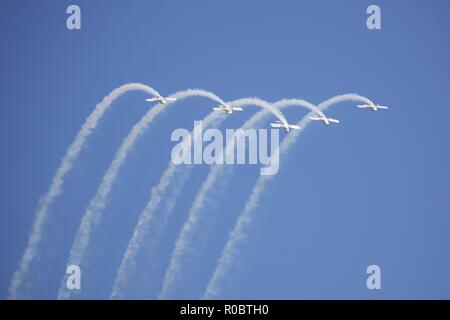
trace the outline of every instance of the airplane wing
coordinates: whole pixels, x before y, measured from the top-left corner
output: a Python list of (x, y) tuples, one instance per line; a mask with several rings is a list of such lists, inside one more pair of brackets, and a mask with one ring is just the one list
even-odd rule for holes
[(310, 116), (308, 117), (312, 120), (322, 120), (322, 118), (314, 116)]
[(300, 126), (296, 125), (290, 125), (288, 126), (292, 129), (300, 130)]
[(386, 106), (377, 106), (377, 108), (386, 110), (389, 108)]
[(369, 108), (369, 105), (365, 104), (363, 105), (357, 105), (358, 108)]
[(235, 111), (243, 111), (243, 108), (241, 107), (232, 107), (232, 110)]
[(145, 101), (150, 102), (160, 101), (159, 100), (159, 98), (155, 97), (151, 97), (153, 98), (149, 98), (145, 99)]
[(328, 121), (333, 123), (337, 123), (336, 124), (340, 123), (340, 121), (336, 119), (330, 118), (328, 118)]
[(166, 101), (175, 101), (178, 99), (174, 98), (165, 98)]
[(215, 111), (220, 111), (224, 110), (223, 107), (213, 107), (212, 109)]
[(282, 124), (278, 123), (271, 123), (271, 125), (270, 123), (271, 127), (275, 128), (279, 128), (284, 127)]

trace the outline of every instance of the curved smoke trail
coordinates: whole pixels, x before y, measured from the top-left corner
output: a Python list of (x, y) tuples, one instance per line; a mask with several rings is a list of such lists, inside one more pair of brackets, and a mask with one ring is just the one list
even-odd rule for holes
[(13, 275), (9, 291), (9, 297), (13, 299), (19, 298), (24, 295), (31, 285), (30, 274), (30, 270), (38, 255), (43, 239), (43, 231), (47, 224), (50, 217), (50, 207), (57, 197), (61, 194), (65, 177), (72, 168), (74, 163), (78, 158), (80, 152), (83, 148), (87, 139), (95, 128), (105, 112), (115, 100), (125, 93), (131, 91), (142, 91), (151, 95), (159, 96), (158, 92), (152, 88), (144, 84), (138, 83), (128, 83), (115, 89), (106, 96), (95, 108), (85, 121), (63, 158), (52, 179), (49, 189), (41, 198), (35, 215), (31, 231), (29, 235), (27, 246), (22, 257), (17, 270)]
[[(206, 203), (209, 201), (208, 196), (211, 191), (217, 192), (217, 188), (213, 188), (214, 184), (218, 181), (222, 183), (221, 187), (225, 189), (227, 174), (232, 167), (221, 165), (212, 166), (209, 174), (201, 187), (189, 212), (188, 218), (181, 231), (179, 237), (176, 242), (164, 279), (159, 298), (166, 299), (175, 291), (174, 287), (181, 275), (183, 262), (186, 264), (192, 263), (192, 259), (187, 260), (187, 253), (193, 254), (194, 250), (187, 245), (195, 239), (199, 243), (204, 243), (205, 233), (201, 232), (197, 232), (196, 228), (202, 223), (200, 220), (200, 214)], [(290, 106), (296, 105), (304, 107), (322, 116), (325, 116), (316, 106), (304, 100), (298, 99), (284, 99), (272, 105), (277, 110)], [(241, 129), (245, 130), (259, 124), (268, 114), (267, 110), (261, 110), (248, 120), (244, 124)], [(226, 155), (234, 151), (234, 145), (229, 145), (226, 150)], [(255, 102), (267, 104), (267, 102), (260, 100)]]
[[(90, 237), (94, 226), (98, 224), (101, 219), (102, 210), (106, 205), (107, 200), (113, 184), (118, 173), (126, 158), (128, 153), (132, 148), (137, 140), (139, 138), (156, 116), (166, 109), (166, 106), (159, 104), (150, 109), (133, 127), (117, 151), (114, 158), (102, 179), (95, 196), (91, 200), (83, 216), (70, 252), (70, 257), (67, 264), (73, 264), (81, 266), (84, 255), (90, 241)], [(178, 101), (189, 97), (200, 96), (208, 98), (219, 103), (224, 103), (222, 99), (210, 92), (198, 89), (189, 89), (170, 95), (170, 98), (174, 98)], [(62, 282), (58, 296), (59, 299), (66, 299), (70, 297), (70, 291), (66, 289)], [(175, 102), (169, 102), (170, 105)]]
[[(140, 216), (124, 255), (121, 264), (118, 268), (111, 295), (114, 299), (123, 297), (122, 288), (128, 281), (128, 276), (135, 265), (135, 258), (138, 251), (142, 244), (146, 234), (151, 227), (158, 228), (152, 232), (154, 246), (171, 214), (174, 205), (179, 195), (184, 182), (188, 179), (193, 167), (179, 166), (175, 165), (170, 161), (160, 180), (159, 184), (151, 190), (151, 194), (150, 199)], [(258, 98), (244, 98), (226, 103), (235, 107), (239, 107), (250, 104), (258, 103), (264, 108), (267, 113), (271, 112), (281, 120), (285, 119), (280, 112)], [(161, 217), (162, 221), (156, 222), (155, 211), (162, 199), (165, 195), (169, 186), (173, 186), (173, 178), (176, 173), (178, 178), (176, 185), (173, 188), (173, 195), (170, 200), (170, 204)], [(216, 120), (225, 120), (223, 119), (218, 119), (217, 112), (213, 112), (203, 120), (204, 125), (215, 126), (219, 125)]]
[[(257, 206), (266, 184), (274, 176), (260, 176), (254, 186), (250, 196), (245, 205), (243, 210), (238, 217), (234, 228), (230, 233), (228, 240), (223, 250), (219, 259), (215, 270), (207, 286), (207, 288), (203, 296), (204, 299), (214, 299), (220, 295), (220, 285), (238, 253), (238, 245), (245, 237), (245, 230), (250, 224), (252, 220), (252, 213)], [(334, 104), (345, 101), (360, 101), (365, 103), (372, 104), (370, 100), (362, 96), (355, 94), (345, 94), (334, 97), (319, 104), (318, 107), (321, 111), (324, 111)], [(293, 130), (285, 137), (280, 147), (280, 157), (288, 151), (290, 147), (296, 140), (301, 132), (311, 121), (307, 115), (298, 123), (302, 130)]]
[[(155, 247), (170, 216), (175, 203), (181, 191), (182, 187), (192, 172), (193, 166), (176, 165), (169, 159), (169, 165), (163, 173), (157, 186), (152, 188), (150, 194), (150, 198), (140, 215), (137, 223), (133, 231), (133, 234), (128, 244), (120, 265), (117, 270), (110, 298), (113, 299), (119, 299), (124, 298), (124, 287), (129, 281), (130, 274), (133, 273), (136, 262), (136, 256), (145, 239), (145, 245)], [(202, 120), (203, 128), (216, 127), (227, 118), (228, 113), (213, 111)], [(169, 187), (173, 188), (173, 195), (167, 208), (161, 213), (159, 217), (155, 217), (155, 212), (163, 198), (168, 196), (166, 194)], [(202, 137), (195, 135), (196, 130), (192, 130), (190, 134), (194, 141)], [(152, 239), (145, 238), (151, 228), (158, 228), (151, 231)], [(191, 140), (185, 139), (183, 143), (191, 143)], [(175, 183), (174, 176), (178, 176)]]

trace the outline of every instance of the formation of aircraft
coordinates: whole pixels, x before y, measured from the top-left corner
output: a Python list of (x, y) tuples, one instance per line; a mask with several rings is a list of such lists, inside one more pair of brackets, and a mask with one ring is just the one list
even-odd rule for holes
[(300, 128), (301, 127), (297, 125), (287, 124), (287, 125), (282, 122), (283, 121), (277, 120), (275, 121), (277, 122), (270, 124), (272, 128), (285, 128), (288, 133), (290, 129), (294, 129), (299, 130)]
[(317, 115), (319, 116), (309, 116), (309, 119), (317, 121), (322, 121), (327, 125), (331, 124), (329, 123), (334, 123), (338, 124), (339, 122), (339, 120), (327, 117), (322, 115)]
[(363, 104), (356, 107), (360, 108), (364, 108), (366, 109), (368, 108), (372, 110), (373, 111), (377, 111), (381, 109), (383, 110), (387, 110), (389, 108), (386, 106), (371, 104)]
[[(221, 111), (226, 112), (230, 114), (236, 111), (243, 111), (243, 107), (236, 107), (229, 104), (224, 103), (212, 108), (215, 111)], [(145, 101), (150, 102), (158, 102), (162, 104), (166, 105), (177, 100), (176, 98), (157, 96), (145, 99)], [(290, 129), (299, 130), (301, 126), (289, 124), (285, 125), (282, 121), (276, 119), (276, 122), (270, 124), (272, 128), (284, 128), (288, 133)], [(338, 124), (339, 120), (327, 117), (323, 115), (316, 115), (314, 116), (309, 116), (309, 119), (316, 121), (323, 121), (327, 125), (334, 123)], [(370, 109), (373, 111), (383, 110), (387, 110), (388, 108), (387, 106), (379, 105), (372, 103), (362, 104), (356, 106), (359, 108), (366, 109)]]
[(234, 111), (243, 111), (243, 108), (239, 107), (235, 107), (227, 104), (221, 104), (216, 107), (211, 108), (215, 111), (222, 111), (226, 112), (230, 114)]
[(167, 105), (168, 103), (173, 102), (177, 100), (176, 98), (164, 97), (160, 96), (156, 96), (154, 97), (145, 99), (145, 101), (150, 102), (158, 102), (162, 104)]

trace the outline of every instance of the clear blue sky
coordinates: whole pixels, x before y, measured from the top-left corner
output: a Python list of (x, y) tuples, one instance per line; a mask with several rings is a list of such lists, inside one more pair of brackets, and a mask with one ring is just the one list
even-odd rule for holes
[[(46, 192), (55, 169), (85, 118), (108, 92), (126, 82), (143, 82), (166, 94), (194, 86), (210, 90), (227, 100), (254, 95), (269, 101), (298, 97), (317, 103), (338, 94), (354, 92), (391, 107), (389, 111), (376, 113), (354, 108), (354, 103), (344, 103), (328, 111), (342, 123), (329, 128), (315, 122), (303, 134), (289, 156), (284, 159), (278, 177), (269, 185), (258, 210), (236, 272), (230, 274), (223, 298), (450, 298), (450, 197), (449, 105), (450, 61), (448, 1), (112, 1), (9, 1), (2, 3), (0, 26), (1, 39), (0, 178), (0, 296), (6, 297), (12, 275), (23, 252), (39, 197)], [(173, 108), (153, 126), (141, 140), (127, 162), (113, 190), (107, 209), (107, 217), (95, 234), (82, 294), (83, 298), (108, 298), (115, 272), (139, 214), (147, 200), (150, 188), (157, 182), (171, 155), (170, 131), (178, 127), (192, 128), (193, 120), (203, 119), (212, 104), (204, 99), (192, 99)], [(48, 243), (34, 278), (33, 298), (55, 298), (79, 220), (122, 139), (148, 107), (143, 93), (130, 93), (117, 101), (101, 123), (67, 179), (64, 192), (53, 207), (55, 215), (47, 234)], [(198, 261), (199, 274), (193, 274), (195, 286), (183, 288), (182, 296), (196, 298), (202, 292), (236, 216), (240, 212), (260, 169), (248, 166), (232, 178), (228, 193), (216, 207), (221, 218), (207, 249)], [(195, 195), (209, 168), (199, 165), (177, 205), (159, 253), (159, 275), (147, 298), (155, 298), (173, 245)], [(68, 31), (65, 25), (67, 5), (77, 3), (82, 10), (82, 31)], [(370, 32), (366, 27), (366, 7), (375, 2), (382, 9), (382, 30)], [(382, 290), (367, 290), (365, 268), (374, 263), (382, 269)], [(258, 109), (253, 108), (226, 121), (225, 127), (236, 128)], [(297, 109), (285, 113), (295, 123), (304, 115)], [(145, 276), (145, 264), (139, 268)]]

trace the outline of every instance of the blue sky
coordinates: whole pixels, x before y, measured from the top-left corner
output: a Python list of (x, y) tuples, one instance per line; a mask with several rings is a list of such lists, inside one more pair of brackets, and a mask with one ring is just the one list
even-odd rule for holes
[[(0, 215), (0, 295), (6, 298), (10, 280), (24, 250), (39, 197), (47, 191), (53, 173), (82, 123), (98, 102), (114, 88), (128, 82), (144, 82), (164, 94), (195, 87), (211, 90), (227, 101), (253, 95), (269, 101), (299, 97), (317, 104), (337, 94), (356, 92), (391, 108), (388, 112), (375, 113), (354, 108), (354, 103), (342, 103), (327, 112), (342, 121), (338, 126), (326, 127), (316, 122), (305, 130), (288, 157), (284, 158), (277, 178), (268, 185), (239, 261), (239, 269), (229, 275), (223, 298), (297, 299), (302, 298), (450, 298), (450, 218), (448, 194), (450, 180), (448, 138), (450, 61), (448, 1), (233, 1), (76, 1), (82, 12), (82, 30), (68, 31), (65, 24), (68, 1), (9, 1), (2, 4), (0, 24), (2, 54), (0, 59), (2, 96), (1, 112)], [(149, 129), (131, 154), (112, 192), (104, 221), (95, 233), (87, 270), (83, 270), (83, 298), (108, 298), (117, 267), (139, 214), (147, 200), (150, 188), (158, 181), (170, 158), (172, 130), (179, 127), (190, 128), (210, 111), (211, 101), (192, 99), (174, 106)], [(55, 217), (47, 230), (47, 245), (33, 277), (33, 298), (55, 298), (79, 220), (122, 139), (148, 108), (142, 93), (130, 93), (116, 101), (99, 125), (66, 181), (64, 192), (52, 208)], [(220, 218), (208, 245), (198, 261), (198, 269), (178, 295), (195, 298), (202, 293), (237, 214), (241, 211), (260, 169), (248, 166), (230, 179), (229, 191), (212, 206)], [(138, 297), (156, 298), (175, 241), (199, 186), (209, 170), (199, 165), (176, 206), (159, 251), (153, 286), (132, 288)], [(371, 31), (366, 28), (366, 7), (374, 2), (382, 8), (382, 30)], [(382, 290), (367, 290), (365, 268), (374, 263), (382, 269)], [(258, 109), (251, 108), (227, 120), (223, 127), (236, 128)], [(297, 108), (284, 113), (296, 123), (303, 115)], [(145, 264), (138, 269), (145, 280)]]

